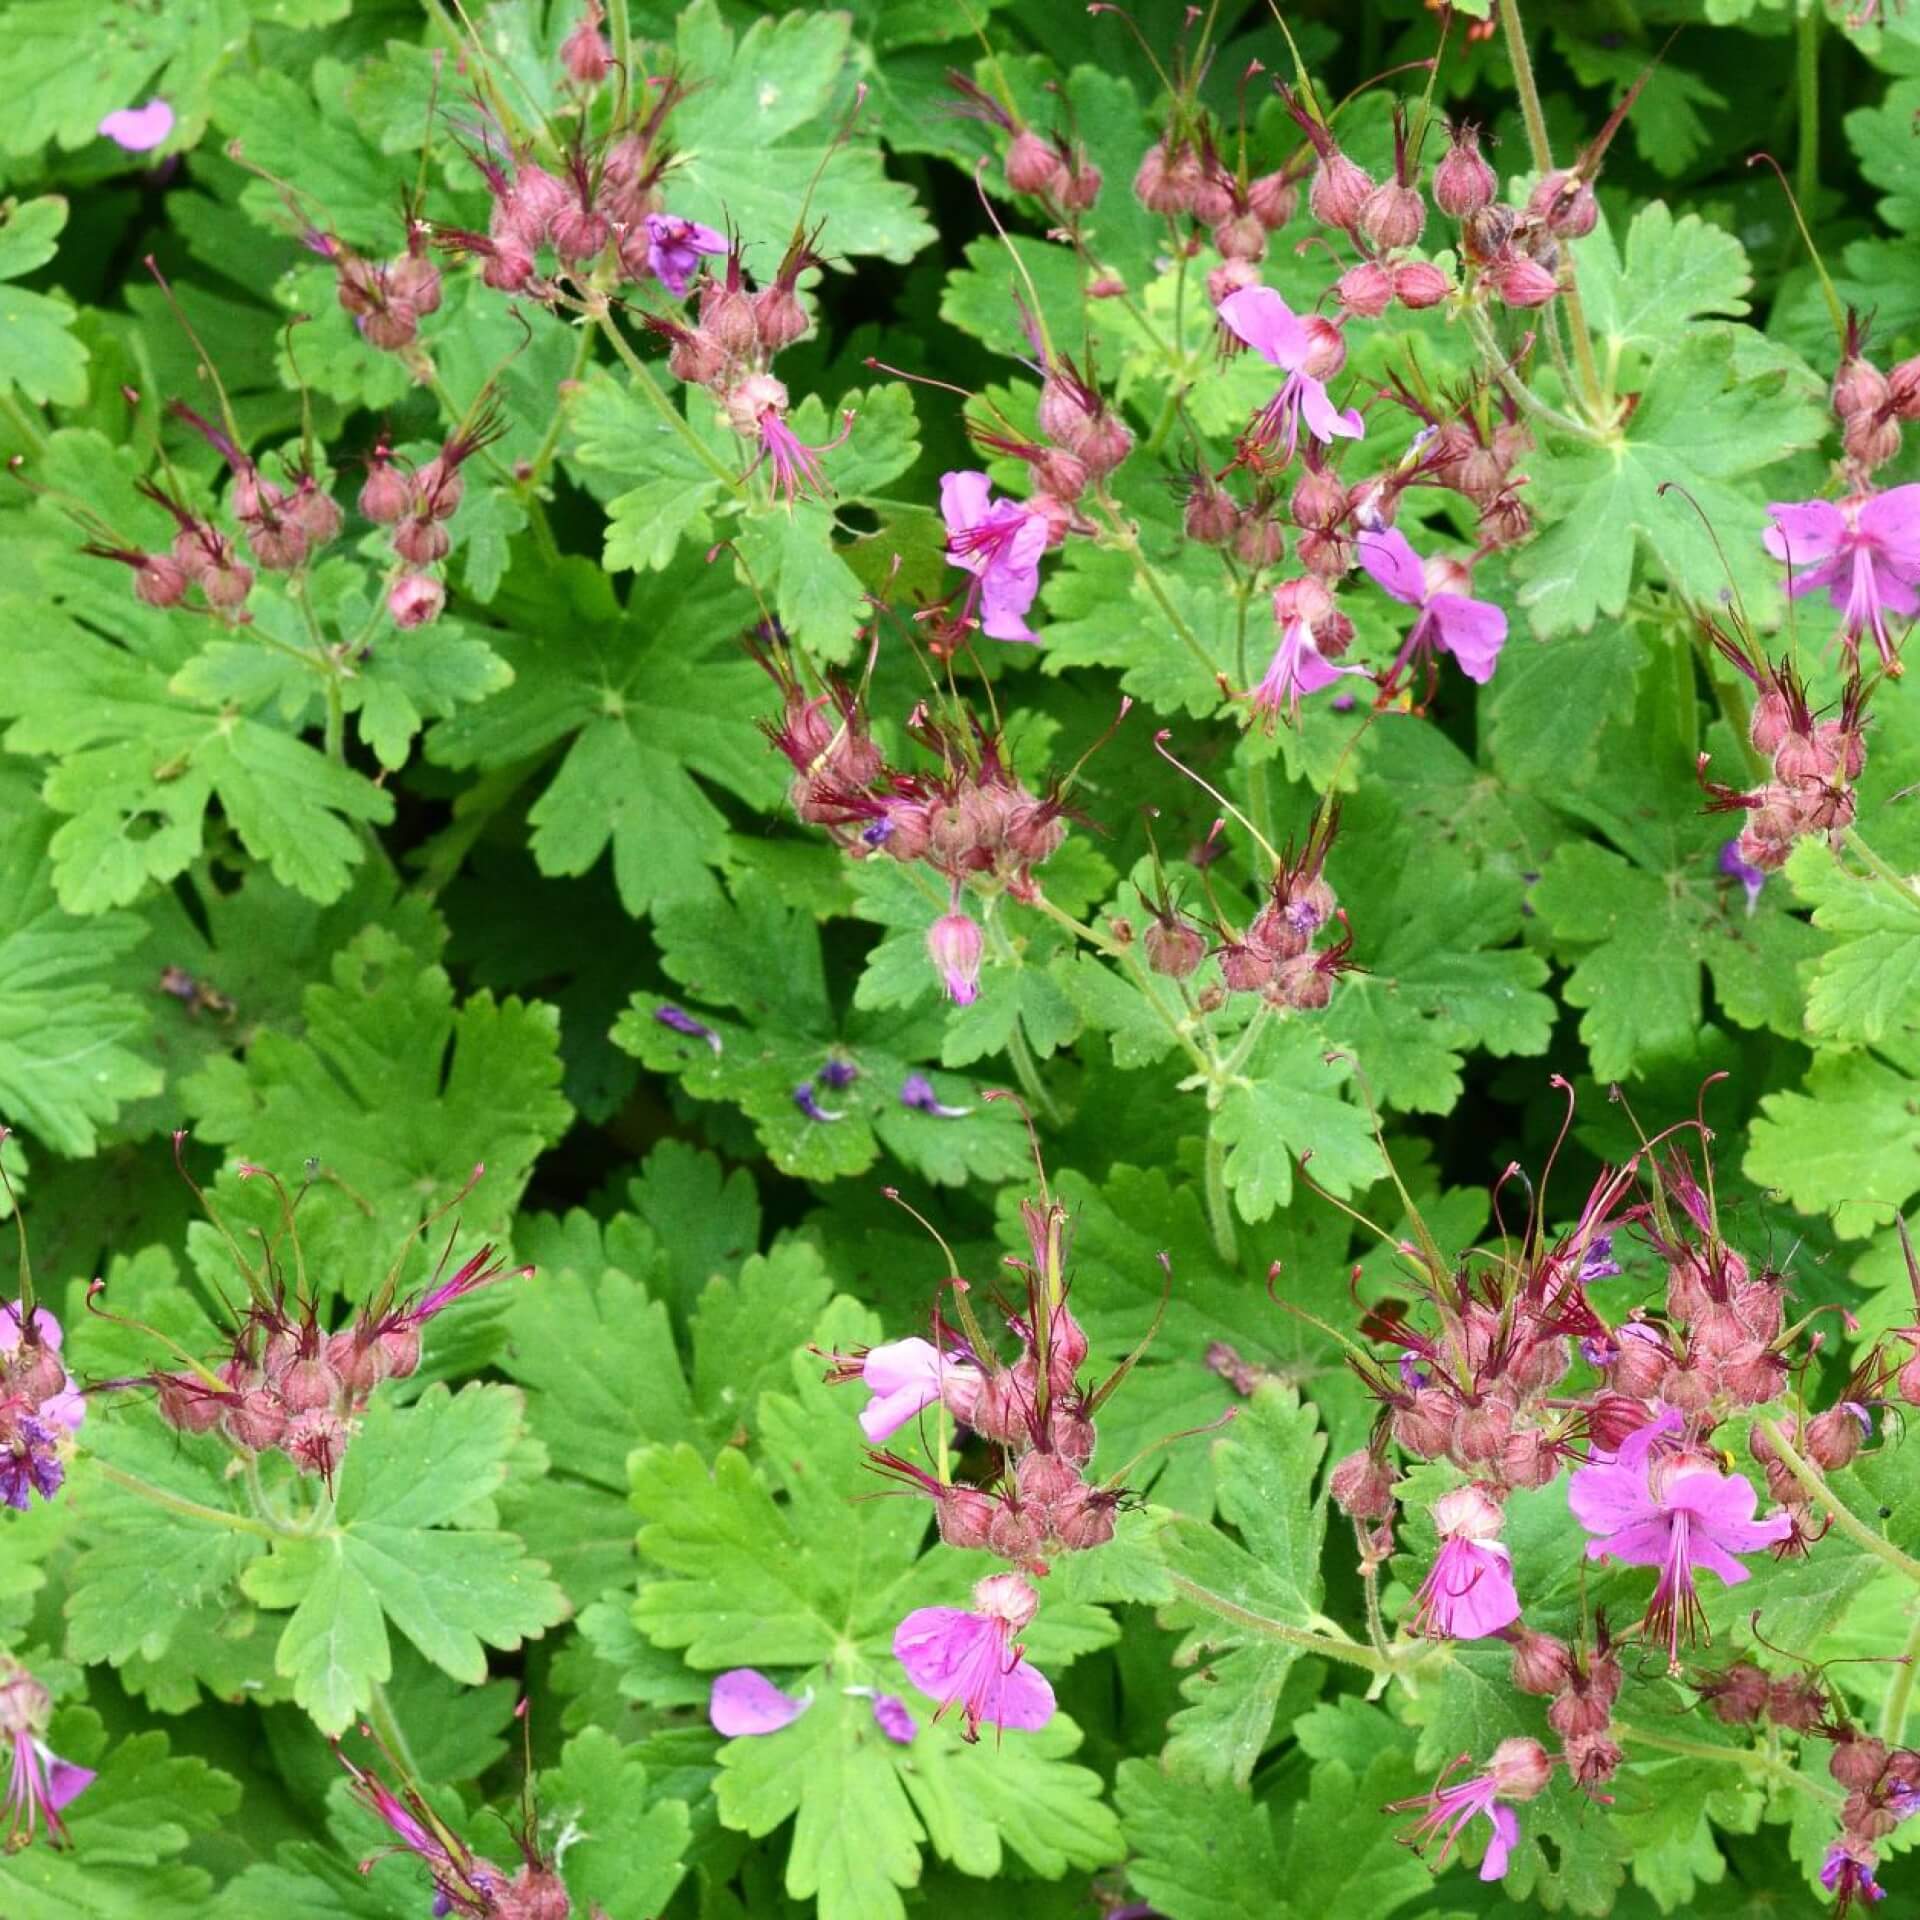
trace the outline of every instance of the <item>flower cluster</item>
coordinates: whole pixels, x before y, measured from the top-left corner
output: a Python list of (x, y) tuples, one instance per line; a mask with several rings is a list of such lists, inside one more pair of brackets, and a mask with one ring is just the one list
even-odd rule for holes
[(417, 341), (420, 321), (438, 311), (444, 298), (441, 271), (428, 252), (430, 230), (424, 222), (410, 218), (407, 223), (406, 248), (399, 256), (384, 262), (371, 261), (351, 251), (334, 235), (314, 225), (302, 228), (302, 243), (334, 268), (337, 301), (367, 344), (383, 352), (402, 353)]
[(51, 1845), (64, 1845), (67, 1837), (62, 1817), (65, 1808), (92, 1784), (96, 1774), (55, 1754), (43, 1738), (52, 1714), (51, 1694), (24, 1668), (11, 1661), (0, 1667), (0, 1744), (4, 1745), (9, 1773), (4, 1851), (11, 1852), (29, 1845), (42, 1829)]
[(24, 1511), (36, 1491), (42, 1499), (52, 1499), (63, 1483), (65, 1471), (60, 1445), (83, 1424), (86, 1402), (61, 1359), (62, 1328), (50, 1310), (25, 1299), (0, 1303), (0, 1503)]

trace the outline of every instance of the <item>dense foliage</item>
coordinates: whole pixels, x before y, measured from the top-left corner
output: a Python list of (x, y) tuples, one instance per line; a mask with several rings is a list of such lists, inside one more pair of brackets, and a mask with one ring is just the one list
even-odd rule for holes
[(1920, 8), (1856, 0), (1303, 0), (1267, 5), (725, 0), (0, 0), (0, 1159), (23, 1260), (0, 1309), (0, 1914), (11, 1920), (962, 1916), (1759, 1915), (1911, 1897), (1920, 1753), (1906, 1744), (1920, 1641), (1920, 1273), (1900, 1215), (1920, 1189), (1920, 709), (1899, 658), (1920, 602)]

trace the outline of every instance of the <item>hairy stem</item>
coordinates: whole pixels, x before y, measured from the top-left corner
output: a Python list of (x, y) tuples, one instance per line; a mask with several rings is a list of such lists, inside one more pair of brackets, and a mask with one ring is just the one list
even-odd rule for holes
[(1820, 101), (1820, 38), (1824, 19), (1818, 0), (1801, 0), (1796, 27), (1797, 144), (1794, 191), (1805, 218), (1816, 218), (1819, 185)]
[(1594, 444), (1606, 444), (1606, 436), (1543, 400), (1515, 375), (1485, 313), (1472, 304), (1463, 309), (1465, 319), (1488, 372), (1523, 412), (1559, 433)]
[(207, 1506), (156, 1486), (93, 1455), (94, 1465), (105, 1479), (167, 1511), (209, 1524), (266, 1538), (273, 1538), (274, 1530), (263, 1520)]
[(1906, 1641), (1883, 1708), (1879, 1737), (1890, 1747), (1902, 1744), (1916, 1675), (1916, 1667), (1920, 1667), (1920, 1605), (1916, 1605), (1913, 1624)]
[(1625, 1745), (1739, 1767), (1748, 1772), (1765, 1776), (1793, 1787), (1834, 1808), (1841, 1804), (1841, 1795), (1773, 1755), (1751, 1747), (1720, 1746), (1629, 1725), (1616, 1719), (1610, 1729), (1612, 1736)]
[(1397, 1663), (1391, 1653), (1377, 1651), (1370, 1646), (1298, 1628), (1245, 1608), (1179, 1574), (1169, 1574), (1170, 1584), (1181, 1597), (1229, 1622), (1252, 1633), (1385, 1676), (1396, 1671)]
[(677, 408), (627, 341), (602, 300), (590, 313), (627, 369), (635, 386), (654, 409), (694, 451), (700, 459), (730, 490), (738, 492), (743, 482), (695, 431), (683, 413)]
[(1210, 1122), (1205, 1149), (1205, 1196), (1207, 1212), (1216, 1251), (1225, 1266), (1234, 1271), (1239, 1266), (1239, 1251), (1231, 1197), (1226, 1186), (1224, 1173), (1226, 1146), (1215, 1125)]
[(1909, 1580), (1920, 1586), (1920, 1563), (1868, 1527), (1835, 1493), (1817, 1466), (1802, 1456), (1785, 1435), (1778, 1421), (1764, 1416), (1757, 1423), (1782, 1461), (1809, 1496), (1829, 1514), (1835, 1527), (1859, 1547), (1902, 1573)]

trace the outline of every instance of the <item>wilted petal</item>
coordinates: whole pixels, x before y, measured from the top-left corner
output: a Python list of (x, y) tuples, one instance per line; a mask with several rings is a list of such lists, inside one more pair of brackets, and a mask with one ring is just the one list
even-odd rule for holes
[(140, 108), (122, 108), (107, 114), (98, 124), (97, 132), (129, 152), (146, 152), (161, 145), (171, 133), (175, 124), (174, 110), (165, 99), (156, 98)]
[(732, 1669), (717, 1676), (712, 1685), (708, 1714), (714, 1729), (729, 1738), (758, 1736), (777, 1732), (797, 1719), (811, 1703), (810, 1697), (796, 1698), (787, 1694), (754, 1669)]

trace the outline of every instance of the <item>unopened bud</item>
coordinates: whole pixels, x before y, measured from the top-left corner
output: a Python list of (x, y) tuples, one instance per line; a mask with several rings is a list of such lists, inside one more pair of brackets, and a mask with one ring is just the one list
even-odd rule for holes
[(1737, 1661), (1719, 1674), (1700, 1682), (1700, 1689), (1708, 1700), (1714, 1715), (1726, 1725), (1753, 1724), (1766, 1713), (1770, 1689), (1769, 1676), (1752, 1662)]
[(604, 81), (612, 65), (612, 50), (599, 30), (600, 8), (594, 4), (563, 42), (560, 51), (561, 62), (570, 77), (582, 87), (596, 87)]
[(1201, 482), (1190, 491), (1183, 513), (1183, 530), (1188, 538), (1210, 546), (1224, 546), (1232, 540), (1239, 522), (1238, 509), (1230, 496), (1203, 474)]
[(1518, 1737), (1502, 1741), (1492, 1755), (1487, 1770), (1496, 1783), (1496, 1791), (1505, 1799), (1525, 1802), (1543, 1791), (1551, 1779), (1552, 1761), (1541, 1743), (1530, 1738)]
[(1206, 952), (1206, 939), (1196, 927), (1181, 919), (1167, 921), (1156, 918), (1149, 925), (1143, 937), (1142, 944), (1150, 969), (1161, 976), (1178, 979), (1187, 978), (1197, 969)]
[(1899, 420), (1890, 413), (1875, 414), (1861, 411), (1846, 420), (1842, 437), (1843, 449), (1849, 459), (1867, 470), (1876, 469), (1891, 460), (1900, 452), (1901, 430)]
[(396, 556), (410, 567), (419, 568), (430, 566), (445, 558), (451, 547), (451, 537), (447, 528), (434, 520), (410, 514), (395, 527), (391, 543)]
[(1544, 223), (1550, 232), (1560, 239), (1578, 239), (1592, 232), (1598, 220), (1597, 201), (1590, 184), (1568, 170), (1555, 170), (1542, 178), (1534, 188), (1528, 203), (1528, 210)]
[(803, 338), (811, 327), (811, 319), (804, 305), (793, 290), (774, 281), (751, 296), (751, 310), (755, 336), (761, 348), (771, 357)]
[(1891, 398), (1890, 382), (1872, 362), (1860, 355), (1851, 355), (1841, 362), (1835, 374), (1831, 397), (1834, 413), (1844, 423), (1861, 414), (1880, 415), (1888, 409)]
[(1394, 1476), (1384, 1461), (1368, 1450), (1363, 1449), (1350, 1454), (1336, 1464), (1329, 1478), (1329, 1494), (1343, 1512), (1356, 1519), (1375, 1520), (1389, 1517), (1394, 1509)]
[(1609, 1704), (1588, 1690), (1568, 1688), (1553, 1699), (1547, 1710), (1547, 1719), (1551, 1728), (1566, 1740), (1604, 1732), (1612, 1720)]
[(1514, 309), (1528, 309), (1544, 305), (1560, 291), (1557, 276), (1540, 262), (1524, 255), (1508, 254), (1491, 262), (1483, 272), (1483, 282), (1502, 304)]
[(1566, 1644), (1554, 1636), (1520, 1627), (1513, 1642), (1511, 1681), (1518, 1692), (1547, 1698), (1558, 1694), (1565, 1685), (1571, 1670), (1570, 1654)]
[(1283, 227), (1293, 218), (1298, 206), (1298, 188), (1278, 171), (1253, 179), (1247, 190), (1248, 208), (1267, 230), (1272, 231)]
[(390, 616), (400, 630), (413, 630), (436, 621), (445, 607), (446, 589), (437, 577), (419, 572), (400, 575), (389, 591), (387, 603)]
[(1491, 205), (1498, 190), (1497, 174), (1479, 151), (1478, 129), (1461, 123), (1451, 130), (1451, 147), (1435, 169), (1432, 185), (1434, 201), (1444, 215), (1457, 220), (1475, 214)]
[(1349, 231), (1356, 226), (1363, 206), (1375, 185), (1369, 173), (1336, 149), (1317, 163), (1309, 191), (1308, 204), (1312, 216), (1323, 225)]
[(1031, 129), (1024, 129), (1015, 135), (1006, 154), (1005, 173), (1008, 186), (1014, 193), (1041, 196), (1054, 195), (1066, 172), (1059, 153), (1051, 141)]
[(1806, 1455), (1819, 1468), (1829, 1473), (1843, 1469), (1855, 1458), (1866, 1435), (1866, 1415), (1851, 1404), (1842, 1404), (1816, 1415), (1808, 1424), (1805, 1440)]
[(1212, 235), (1214, 245), (1224, 258), (1257, 261), (1263, 257), (1267, 246), (1266, 227), (1250, 212), (1232, 215), (1215, 226)]
[(1425, 226), (1426, 202), (1416, 189), (1388, 179), (1375, 186), (1361, 203), (1357, 222), (1360, 232), (1378, 249), (1389, 251), (1411, 247), (1417, 243)]
[(1408, 261), (1397, 266), (1392, 273), (1393, 296), (1402, 305), (1413, 310), (1428, 309), (1441, 303), (1451, 291), (1451, 283), (1443, 270), (1428, 261)]
[(1103, 184), (1103, 171), (1087, 156), (1084, 147), (1076, 146), (1064, 176), (1054, 189), (1061, 208), (1073, 212), (1089, 211), (1096, 204)]
[(1899, 418), (1906, 420), (1920, 419), (1920, 355), (1896, 364), (1888, 374), (1888, 401)]
[(1889, 1750), (1885, 1743), (1875, 1737), (1852, 1734), (1836, 1743), (1830, 1756), (1829, 1771), (1835, 1782), (1850, 1790), (1861, 1791), (1871, 1790), (1879, 1781), (1889, 1759)]
[(1133, 182), (1134, 193), (1144, 207), (1157, 214), (1176, 216), (1190, 211), (1199, 176), (1198, 165), (1184, 149), (1171, 156), (1163, 142), (1156, 142), (1146, 150)]
[(1344, 310), (1364, 318), (1376, 318), (1384, 312), (1393, 299), (1394, 279), (1392, 271), (1379, 261), (1362, 261), (1342, 273), (1334, 287), (1335, 296)]
[(996, 1503), (976, 1487), (955, 1484), (945, 1489), (937, 1499), (936, 1516), (940, 1537), (945, 1544), (959, 1549), (981, 1549), (987, 1546), (991, 1527), (998, 1509)]
[(1278, 564), (1286, 555), (1285, 529), (1272, 514), (1249, 509), (1239, 514), (1232, 542), (1233, 555), (1244, 565), (1255, 570)]

